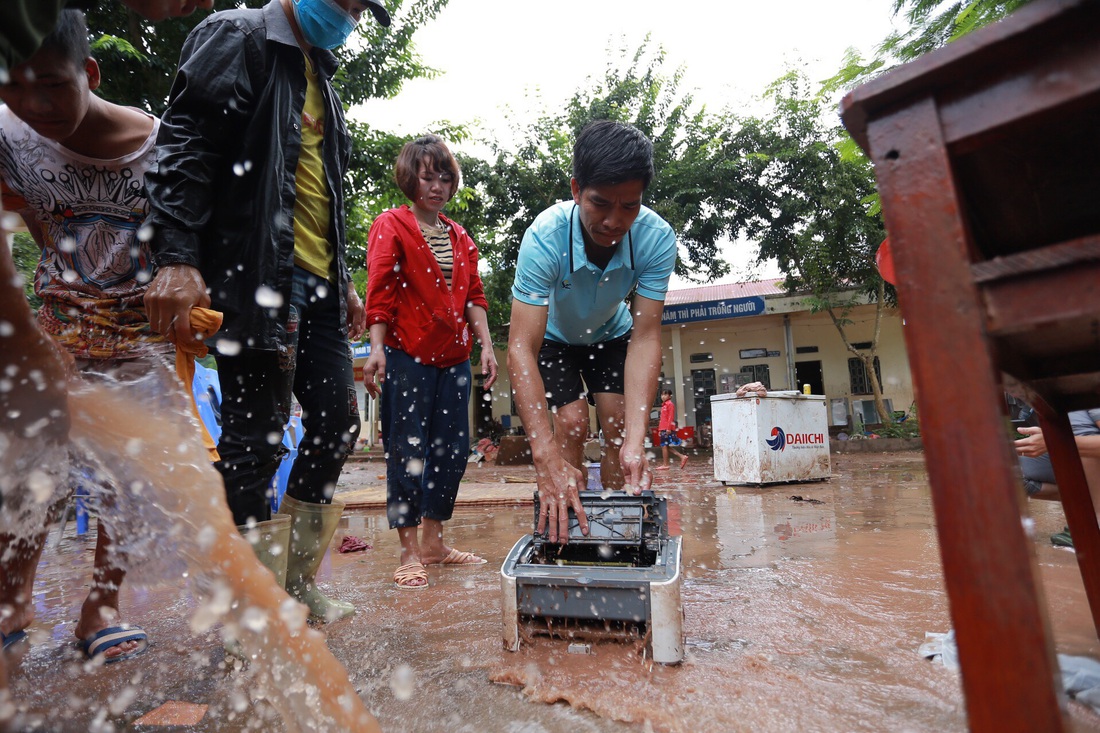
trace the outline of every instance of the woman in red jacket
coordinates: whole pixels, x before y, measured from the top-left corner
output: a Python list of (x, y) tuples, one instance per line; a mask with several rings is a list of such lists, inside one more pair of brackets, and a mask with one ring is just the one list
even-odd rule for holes
[(366, 304), (371, 350), (364, 368), (365, 387), (372, 398), (381, 396), (382, 435), (387, 457), (387, 514), (390, 527), (398, 530), (402, 556), (393, 580), (400, 589), (420, 589), (429, 585), (425, 564), (482, 564), (484, 559), (444, 544), (441, 523), (451, 518), (460, 481), (467, 465), (470, 444), (469, 405), (472, 377), (470, 361), (473, 334), (481, 344), (481, 367), (487, 391), (495, 381), (498, 368), (487, 325), (487, 305), (478, 271), (478, 249), (465, 230), (440, 213), (458, 189), (460, 174), (457, 162), (439, 136), (427, 135), (405, 145), (395, 165), (395, 180), (412, 203), (381, 213), (370, 228), (367, 257), (368, 279)]

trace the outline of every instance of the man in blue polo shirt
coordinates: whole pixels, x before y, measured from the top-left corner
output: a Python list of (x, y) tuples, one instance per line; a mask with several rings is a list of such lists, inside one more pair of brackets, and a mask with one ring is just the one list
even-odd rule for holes
[(651, 477), (643, 442), (661, 366), (661, 320), (665, 295), (677, 254), (676, 238), (669, 224), (642, 204), (643, 194), (653, 177), (652, 144), (642, 133), (630, 125), (604, 120), (587, 124), (576, 140), (573, 156), (572, 201), (561, 202), (541, 213), (523, 236), (514, 282), (508, 356), (510, 380), (536, 466), (541, 504), (538, 531), (548, 528), (550, 541), (567, 540), (568, 507), (572, 505), (586, 534), (587, 522), (578, 497), (578, 486), (586, 485), (580, 469), (589, 424), (589, 399), (595, 404), (607, 445), (600, 473), (605, 487), (639, 492), (650, 486)]

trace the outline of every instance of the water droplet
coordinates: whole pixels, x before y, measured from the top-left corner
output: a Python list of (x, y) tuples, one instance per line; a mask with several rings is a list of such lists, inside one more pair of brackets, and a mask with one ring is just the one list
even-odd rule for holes
[(137, 239), (141, 242), (148, 242), (152, 240), (155, 232), (154, 227), (149, 223), (145, 223), (137, 230)]
[(406, 701), (410, 699), (415, 691), (415, 673), (409, 665), (405, 664), (399, 664), (394, 670), (390, 678), (390, 687), (396, 699), (400, 701)]
[(307, 606), (290, 598), (288, 598), (280, 604), (279, 611), (280, 620), (292, 631), (300, 630), (305, 627), (308, 619), (309, 610)]
[(244, 628), (254, 633), (261, 633), (266, 629), (269, 620), (267, 614), (259, 607), (253, 606), (245, 609), (241, 617), (240, 625)]
[(419, 476), (423, 473), (424, 467), (424, 462), (419, 459), (410, 459), (406, 464), (406, 470), (410, 476)]
[(38, 469), (33, 469), (27, 478), (26, 485), (36, 503), (43, 504), (49, 501), (53, 494), (55, 486), (55, 482), (51, 479), (49, 475)]
[(282, 306), (284, 301), (282, 294), (266, 285), (262, 285), (256, 289), (255, 298), (255, 302), (262, 307), (269, 308), (278, 308)]
[(236, 356), (242, 351), (242, 345), (238, 341), (226, 339), (223, 339), (219, 341), (218, 340), (216, 348), (219, 353), (226, 356)]
[(138, 696), (139, 692), (135, 686), (128, 685), (113, 695), (108, 706), (108, 710), (112, 716), (118, 716), (122, 715)]

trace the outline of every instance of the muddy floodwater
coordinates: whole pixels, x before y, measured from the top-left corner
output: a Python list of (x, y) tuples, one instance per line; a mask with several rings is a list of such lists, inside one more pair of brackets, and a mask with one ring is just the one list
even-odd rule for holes
[[(344, 555), (330, 554), (319, 576), (323, 590), (358, 606), (356, 616), (324, 627), (330, 648), (348, 670), (361, 697), (386, 731), (499, 731), (514, 733), (609, 731), (962, 731), (966, 720), (958, 674), (917, 655), (926, 632), (946, 632), (950, 626), (922, 453), (834, 455), (831, 481), (752, 488), (716, 483), (706, 456), (695, 457), (686, 469), (659, 473), (656, 488), (677, 508), (683, 532), (685, 661), (676, 667), (653, 666), (631, 644), (595, 643), (589, 655), (568, 654), (566, 642), (540, 638), (513, 654), (501, 649), (500, 564), (513, 544), (531, 529), (531, 506), (460, 506), (446, 527), (448, 544), (489, 558), (485, 566), (429, 568), (431, 586), (423, 591), (398, 590), (391, 581), (398, 554), (397, 537), (379, 510), (349, 510), (333, 547), (347, 534), (365, 539), (373, 549)], [(11, 657), (13, 694), (26, 729), (74, 731), (283, 731), (270, 707), (248, 697), (247, 672), (225, 670), (221, 642), (213, 631), (196, 637), (188, 625), (194, 606), (184, 582), (150, 588), (123, 587), (123, 618), (148, 630), (151, 644), (144, 656), (101, 667), (83, 663), (73, 646), (72, 630), (89, 583), (94, 533), (77, 538), (70, 528), (58, 547), (46, 551), (35, 589), (36, 617), (30, 649)], [(1059, 503), (1030, 502), (1035, 549), (1059, 652), (1100, 657), (1074, 555), (1050, 545), (1049, 536), (1065, 524)], [(531, 467), (472, 467), (467, 478), (485, 486), (534, 480)], [(346, 469), (340, 493), (381, 483), (382, 463), (359, 461)], [(1100, 730), (1100, 717), (1080, 704), (1069, 702), (1075, 730)], [(158, 711), (196, 722), (161, 728), (141, 716)]]

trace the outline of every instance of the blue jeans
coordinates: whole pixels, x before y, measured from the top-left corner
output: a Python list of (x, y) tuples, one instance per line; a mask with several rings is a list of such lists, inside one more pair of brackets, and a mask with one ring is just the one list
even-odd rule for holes
[(387, 461), (387, 516), (390, 528), (419, 526), (422, 518), (444, 521), (451, 519), (460, 481), (466, 469), (470, 447), (468, 412), (472, 378), (470, 361), (444, 368), (421, 364), (401, 350), (385, 347), (386, 367), (381, 400), (382, 433)]
[(243, 348), (238, 355), (216, 354), (222, 397), (222, 434), (217, 448), (222, 459), (215, 464), (224, 479), (228, 503), (237, 524), (244, 525), (250, 517), (262, 522), (270, 518), (269, 496), (274, 475), (287, 449), (280, 443), (290, 415), (292, 393), (302, 407), (303, 438), (288, 481), (287, 494), (297, 500), (314, 503), (330, 503), (344, 463), (360, 431), (360, 416), (346, 327), (339, 319), (339, 289), (301, 268), (295, 266), (286, 353)]

